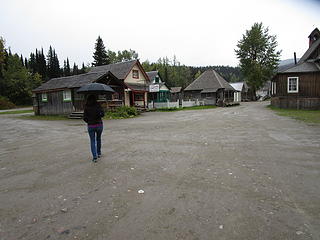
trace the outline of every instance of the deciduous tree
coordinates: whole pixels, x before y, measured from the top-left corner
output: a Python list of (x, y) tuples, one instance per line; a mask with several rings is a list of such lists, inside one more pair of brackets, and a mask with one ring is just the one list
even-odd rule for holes
[(235, 52), (240, 62), (240, 67), (244, 76), (246, 81), (251, 88), (254, 93), (258, 89), (263, 86), (266, 81), (270, 80), (277, 66), (280, 59), (281, 51), (276, 50), (278, 44), (275, 35), (270, 35), (268, 27), (265, 28), (262, 23), (254, 23), (250, 30), (247, 30), (238, 43)]

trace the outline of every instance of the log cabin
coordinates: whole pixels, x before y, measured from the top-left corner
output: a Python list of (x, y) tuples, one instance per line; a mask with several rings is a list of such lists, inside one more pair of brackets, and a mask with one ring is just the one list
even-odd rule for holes
[(309, 47), (300, 60), (290, 67), (280, 69), (271, 81), (271, 105), (281, 108), (304, 109), (316, 110), (320, 109), (320, 31), (316, 27), (308, 37), (309, 39)]
[(203, 73), (189, 85), (184, 89), (184, 100), (196, 100), (203, 101), (205, 105), (212, 105), (225, 106), (229, 104), (233, 103), (234, 97), (234, 88), (223, 78), (214, 70), (210, 69)]
[(99, 100), (105, 108), (113, 108), (119, 106), (131, 106), (143, 109), (147, 107), (148, 96), (148, 87), (151, 81), (138, 60), (129, 61), (94, 67), (87, 73), (78, 75), (50, 79), (37, 88), (33, 90), (33, 101), (34, 111), (36, 115), (68, 115), (74, 112), (83, 112), (85, 100), (85, 96), (76, 92), (80, 87), (93, 82), (108, 84), (111, 88), (115, 90), (116, 93), (99, 96)]

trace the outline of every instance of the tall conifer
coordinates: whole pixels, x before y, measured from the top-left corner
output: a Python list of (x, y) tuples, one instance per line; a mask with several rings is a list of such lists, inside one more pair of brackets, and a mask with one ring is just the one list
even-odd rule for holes
[(93, 55), (94, 60), (92, 64), (94, 66), (99, 66), (103, 65), (110, 64), (110, 60), (107, 54), (103, 41), (99, 35), (96, 41), (95, 47), (95, 51)]

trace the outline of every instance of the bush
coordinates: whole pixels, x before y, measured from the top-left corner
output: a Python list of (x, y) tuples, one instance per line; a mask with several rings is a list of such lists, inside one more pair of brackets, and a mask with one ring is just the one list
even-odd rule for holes
[(11, 103), (8, 98), (1, 96), (0, 97), (0, 110), (2, 110), (11, 109), (16, 107), (14, 103), (13, 105), (12, 101)]
[(118, 108), (117, 107), (114, 111), (110, 111), (106, 112), (106, 118), (112, 119), (116, 119), (127, 118), (133, 117), (138, 115), (138, 113), (137, 109), (133, 107), (123, 106)]

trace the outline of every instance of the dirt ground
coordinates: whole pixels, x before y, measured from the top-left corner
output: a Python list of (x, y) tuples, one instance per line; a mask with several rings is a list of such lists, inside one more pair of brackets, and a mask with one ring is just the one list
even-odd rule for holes
[(176, 112), (151, 112), (134, 119), (104, 121), (103, 146), (103, 155), (99, 163), (92, 163), (85, 123), (80, 120), (54, 121), (22, 120), (5, 114), (0, 116), (0, 240), (33, 239), (110, 239), (114, 240), (149, 239), (227, 240), (238, 239), (254, 240), (261, 239), (272, 240), (320, 239), (320, 127), (277, 115), (266, 107), (266, 103), (245, 103), (238, 107)]

